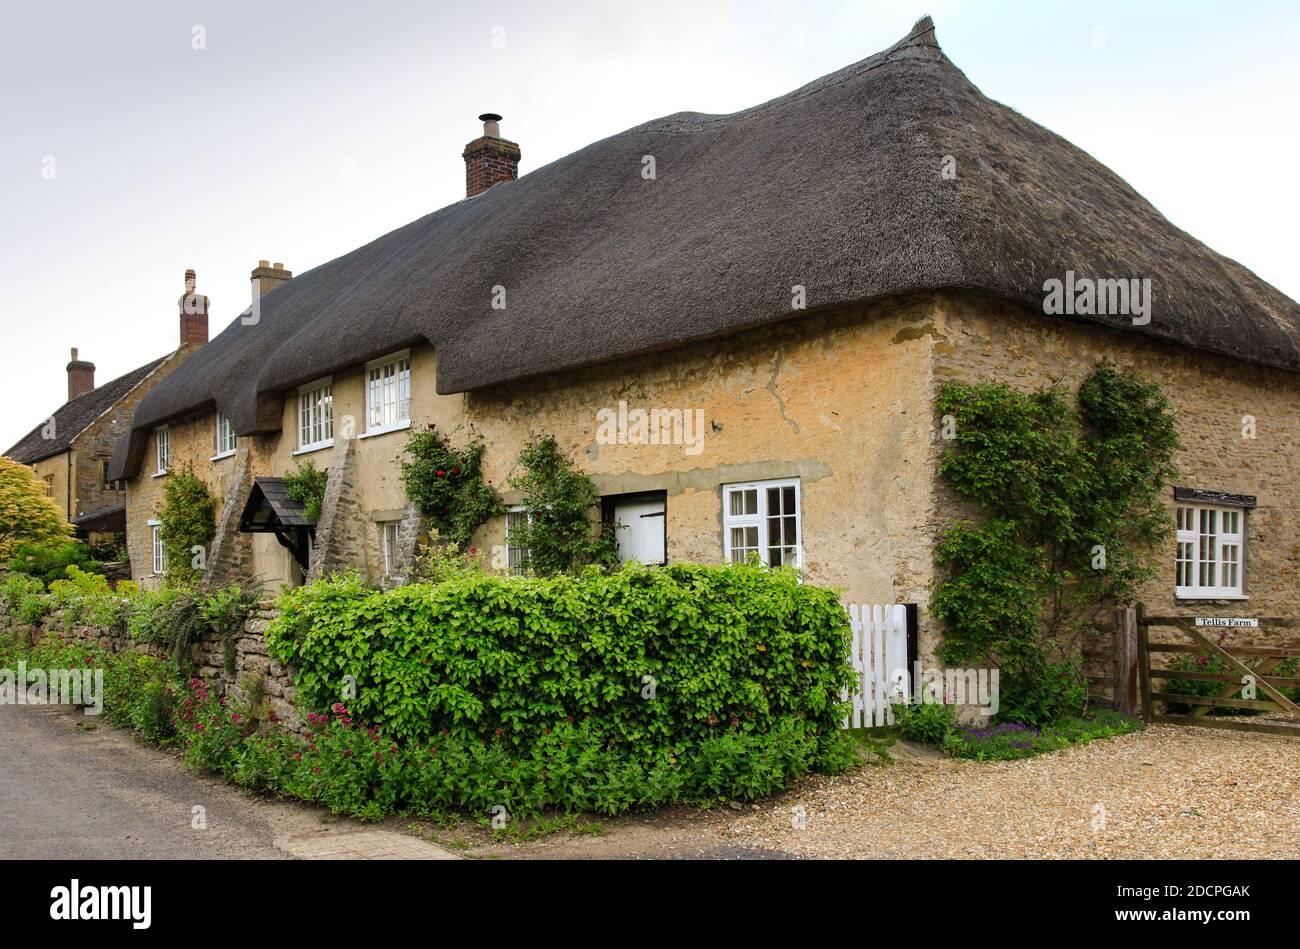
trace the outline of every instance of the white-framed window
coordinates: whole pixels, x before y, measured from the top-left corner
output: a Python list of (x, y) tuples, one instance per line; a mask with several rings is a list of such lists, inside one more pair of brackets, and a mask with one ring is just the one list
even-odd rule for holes
[(1176, 508), (1176, 597), (1203, 599), (1244, 597), (1245, 561), (1245, 509), (1199, 504), (1179, 503)]
[(519, 528), (526, 526), (531, 520), (531, 514), (522, 506), (514, 506), (507, 509), (506, 520), (506, 535), (507, 563), (508, 571), (512, 574), (521, 575), (528, 570), (529, 548), (516, 543), (517, 532)]
[(383, 556), (384, 570), (384, 576), (392, 576), (398, 563), (398, 537), (400, 522), (396, 521), (379, 523)]
[(154, 575), (162, 575), (165, 570), (165, 552), (161, 536), (161, 522), (156, 520), (147, 521), (151, 531), (152, 569)]
[(305, 385), (298, 392), (298, 451), (303, 452), (328, 447), (333, 445), (332, 382), (328, 379)]
[(756, 552), (762, 562), (770, 566), (790, 565), (802, 568), (802, 544), (800, 506), (801, 492), (799, 479), (790, 479), (727, 485), (723, 485), (723, 513), (724, 557), (728, 562), (743, 563)]
[(236, 448), (236, 436), (229, 417), (221, 411), (217, 411), (215, 418), (214, 449), (214, 459), (228, 456), (234, 453)]
[(170, 468), (172, 459), (169, 428), (162, 427), (155, 430), (156, 450), (156, 474), (166, 474)]
[(410, 421), (411, 395), (411, 374), (409, 354), (404, 353), (367, 365), (366, 406), (367, 434), (374, 434), (408, 426)]

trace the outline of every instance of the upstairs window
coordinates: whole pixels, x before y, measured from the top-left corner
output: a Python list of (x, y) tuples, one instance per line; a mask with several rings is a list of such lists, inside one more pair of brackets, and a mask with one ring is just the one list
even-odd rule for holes
[(215, 421), (215, 435), (214, 439), (215, 457), (224, 457), (234, 453), (236, 445), (236, 436), (229, 418), (224, 413), (217, 411)]
[(802, 567), (800, 499), (800, 483), (798, 479), (725, 485), (723, 489), (724, 534), (724, 557), (728, 562), (743, 563), (756, 553), (761, 562), (773, 567), (785, 565)]
[(172, 460), (169, 430), (165, 427), (157, 429), (155, 434), (156, 444), (156, 474), (166, 474), (170, 468)]
[(298, 451), (308, 451), (331, 446), (333, 442), (332, 388), (330, 381), (324, 381), (310, 384), (300, 389), (298, 399)]
[(366, 405), (367, 409), (367, 434), (373, 434), (407, 426), (410, 420), (411, 386), (410, 358), (404, 354), (385, 361), (374, 363), (367, 367)]
[(1229, 507), (1200, 504), (1179, 504), (1176, 508), (1177, 533), (1175, 559), (1176, 597), (1197, 599), (1240, 598), (1244, 596), (1245, 560), (1245, 509), (1238, 507)]

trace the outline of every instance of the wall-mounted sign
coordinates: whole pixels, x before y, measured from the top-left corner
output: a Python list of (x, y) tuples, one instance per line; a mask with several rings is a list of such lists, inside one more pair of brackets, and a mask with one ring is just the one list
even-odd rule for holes
[(1196, 617), (1195, 622), (1196, 627), (1258, 628), (1259, 622), (1257, 618), (1232, 617)]

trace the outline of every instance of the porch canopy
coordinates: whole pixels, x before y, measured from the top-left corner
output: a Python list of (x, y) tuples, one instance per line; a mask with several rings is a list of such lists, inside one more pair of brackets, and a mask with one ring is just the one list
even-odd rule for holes
[(303, 503), (289, 497), (283, 478), (257, 477), (239, 521), (239, 531), (243, 533), (274, 533), (282, 546), (288, 549), (304, 573), (309, 569), (311, 548), (314, 538), (316, 522), (306, 516)]

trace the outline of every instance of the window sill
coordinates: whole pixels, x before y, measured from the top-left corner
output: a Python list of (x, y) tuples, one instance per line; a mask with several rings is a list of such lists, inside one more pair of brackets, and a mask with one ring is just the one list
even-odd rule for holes
[(334, 439), (329, 440), (317, 443), (306, 445), (290, 453), (292, 457), (303, 455), (334, 447)]
[(235, 449), (219, 453), (209, 458), (210, 462), (218, 461), (233, 457), (236, 453)]
[(169, 469), (167, 470), (161, 470), (154, 473), (151, 477), (157, 478), (165, 476), (169, 474)]
[(1195, 593), (1188, 594), (1176, 593), (1174, 598), (1179, 602), (1202, 602), (1225, 601), (1246, 601), (1250, 599), (1250, 596), (1246, 594), (1217, 594)]
[(400, 423), (366, 432), (358, 436), (359, 440), (379, 436), (393, 432), (405, 430), (411, 428), (411, 423), (409, 419)]

